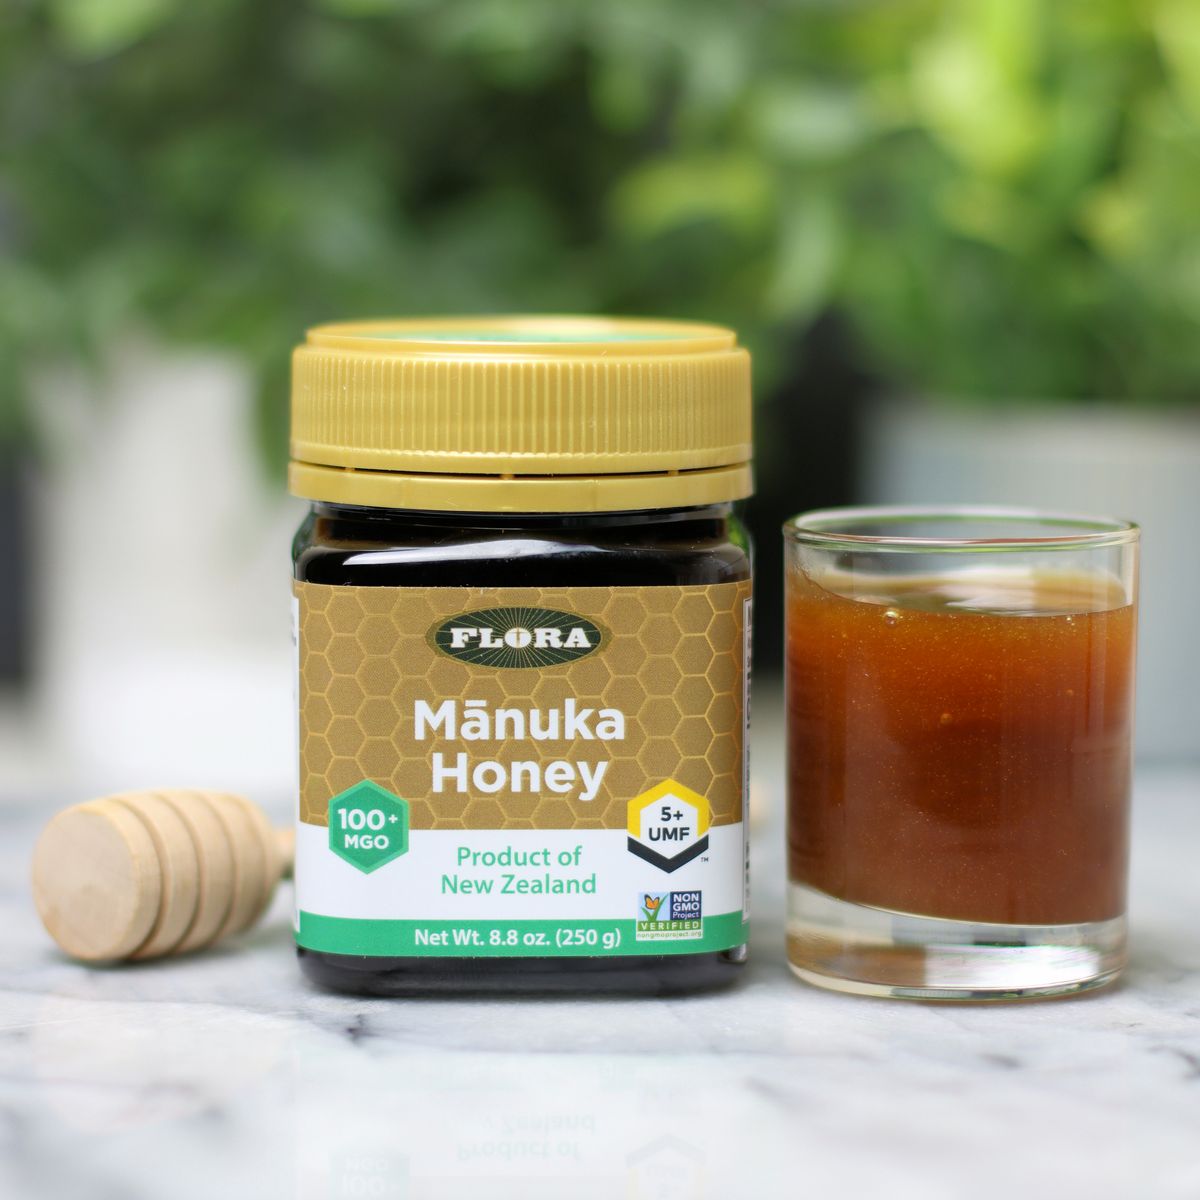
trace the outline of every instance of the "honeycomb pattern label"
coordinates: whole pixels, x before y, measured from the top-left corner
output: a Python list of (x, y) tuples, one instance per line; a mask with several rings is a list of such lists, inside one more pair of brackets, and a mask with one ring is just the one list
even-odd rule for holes
[[(751, 585), (744, 581), (717, 585), (617, 588), (392, 588), (295, 584), (299, 608), (300, 813), (304, 823), (326, 825), (330, 799), (367, 780), (408, 801), (411, 829), (626, 829), (629, 800), (670, 779), (707, 799), (713, 826), (741, 821), (744, 721), (744, 620)], [(430, 630), (456, 614), (511, 606), (559, 610), (585, 617), (609, 633), (601, 649), (575, 661), (523, 670), (501, 670), (440, 655), (429, 643)], [(569, 698), (580, 708), (617, 708), (626, 716), (623, 740), (473, 740), (415, 736), (414, 704), (477, 700), (491, 707), (561, 709)], [(600, 789), (592, 801), (545, 791), (484, 791), (432, 790), (431, 756), (438, 751), (450, 762), (464, 750), (472, 760), (607, 763)]]

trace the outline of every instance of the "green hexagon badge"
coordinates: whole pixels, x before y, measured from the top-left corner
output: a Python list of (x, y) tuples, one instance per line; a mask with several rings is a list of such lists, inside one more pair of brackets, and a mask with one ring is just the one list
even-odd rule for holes
[(371, 873), (407, 852), (410, 826), (408, 802), (370, 781), (364, 780), (331, 799), (328, 808), (329, 847), (332, 851), (363, 873)]

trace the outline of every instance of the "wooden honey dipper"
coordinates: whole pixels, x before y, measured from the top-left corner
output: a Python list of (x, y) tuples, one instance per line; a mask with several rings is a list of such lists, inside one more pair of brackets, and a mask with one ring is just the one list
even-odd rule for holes
[(74, 805), (55, 816), (40, 836), (34, 852), (32, 878), (35, 904), (48, 933), (68, 955), (89, 962), (143, 959), (180, 954), (207, 946), (253, 925), (267, 908), (280, 878), (292, 872), (294, 833), (273, 828), (260, 808), (244, 798), (220, 792), (174, 789), (125, 793)]

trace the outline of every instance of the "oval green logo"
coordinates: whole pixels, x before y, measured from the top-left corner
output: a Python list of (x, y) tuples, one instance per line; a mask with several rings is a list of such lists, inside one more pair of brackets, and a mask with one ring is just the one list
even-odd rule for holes
[(546, 608), (513, 606), (480, 610), (456, 615), (432, 627), (428, 635), (430, 643), (437, 652), (469, 663), (498, 668), (539, 668), (575, 661), (599, 649), (606, 638), (606, 631), (592, 621), (573, 613)]

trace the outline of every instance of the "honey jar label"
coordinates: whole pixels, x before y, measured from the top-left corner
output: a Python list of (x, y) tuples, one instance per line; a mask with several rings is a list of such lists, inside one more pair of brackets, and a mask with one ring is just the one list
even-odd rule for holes
[(749, 707), (750, 583), (680, 587), (480, 588), (391, 588), (295, 584), (300, 768), (296, 861), (297, 941), (307, 948), (335, 953), (389, 956), (571, 955), (693, 953), (737, 946), (746, 940), (746, 730)]

